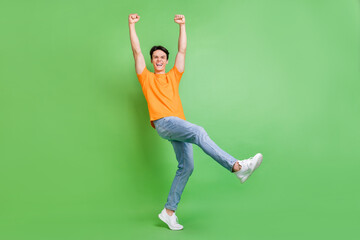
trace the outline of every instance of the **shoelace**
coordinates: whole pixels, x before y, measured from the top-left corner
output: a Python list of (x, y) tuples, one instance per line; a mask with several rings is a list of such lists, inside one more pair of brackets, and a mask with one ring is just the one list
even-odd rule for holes
[(173, 216), (174, 214), (174, 219), (176, 224), (180, 224), (178, 222), (178, 218), (175, 214), (174, 212)]
[(248, 162), (248, 167), (251, 167), (249, 165), (251, 165), (249, 164), (253, 162), (252, 159), (253, 161), (253, 157), (250, 157)]
[(246, 172), (249, 168), (250, 170), (251, 159), (252, 161), (253, 157), (248, 158), (250, 159), (248, 159), (241, 160), (245, 162), (240, 163), (242, 166), (243, 167), (246, 169)]

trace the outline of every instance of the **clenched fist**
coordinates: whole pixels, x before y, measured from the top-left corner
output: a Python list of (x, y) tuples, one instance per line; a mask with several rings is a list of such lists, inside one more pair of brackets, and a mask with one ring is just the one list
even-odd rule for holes
[(135, 23), (139, 21), (140, 17), (138, 14), (130, 14), (128, 20), (129, 20), (129, 24), (131, 24)]
[(183, 15), (175, 15), (174, 20), (175, 22), (181, 25), (181, 24), (185, 24), (185, 16)]

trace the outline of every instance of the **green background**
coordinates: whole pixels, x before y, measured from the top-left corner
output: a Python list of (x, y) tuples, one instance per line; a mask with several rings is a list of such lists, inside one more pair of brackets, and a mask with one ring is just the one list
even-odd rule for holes
[[(359, 239), (359, 232), (354, 229), (360, 224), (359, 151), (360, 122), (359, 103), (360, 58), (359, 39), (359, 1), (262, 0), (220, 1), (114, 1), (67, 0), (63, 1), (2, 1), (0, 5), (1, 38), (0, 43), (0, 239), (34, 239), (38, 240), (67, 239), (105, 240), (116, 239)], [(165, 202), (177, 164), (171, 144), (158, 136), (156, 131), (150, 126), (147, 105), (136, 76), (129, 37), (128, 18), (129, 13), (137, 13), (142, 17), (135, 27), (148, 68), (153, 71), (149, 55), (151, 46), (161, 44), (168, 48), (170, 56), (167, 72), (174, 64), (180, 27), (173, 21), (175, 13), (185, 15), (188, 41), (185, 72), (180, 83), (180, 94), (187, 120), (204, 127), (210, 136), (218, 145), (238, 159), (247, 158), (260, 151), (264, 156), (263, 164), (244, 185), (194, 145), (195, 169), (184, 192), (177, 214), (185, 230), (177, 232), (170, 231), (157, 217)]]

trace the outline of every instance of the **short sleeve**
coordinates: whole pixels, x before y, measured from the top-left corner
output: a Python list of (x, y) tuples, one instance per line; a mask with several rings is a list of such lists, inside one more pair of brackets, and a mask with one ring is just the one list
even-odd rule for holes
[(142, 87), (144, 83), (148, 77), (149, 73), (149, 72), (146, 66), (145, 67), (142, 73), (141, 74), (137, 74), (138, 81), (139, 81), (141, 85)]
[(175, 75), (175, 78), (177, 82), (180, 82), (182, 76), (184, 72), (179, 72), (179, 71), (175, 65), (174, 65), (173, 69), (172, 69)]

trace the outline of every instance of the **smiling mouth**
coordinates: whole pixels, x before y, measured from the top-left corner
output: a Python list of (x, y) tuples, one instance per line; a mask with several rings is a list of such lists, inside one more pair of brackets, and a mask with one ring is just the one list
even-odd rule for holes
[(156, 64), (156, 66), (160, 67), (164, 64)]

